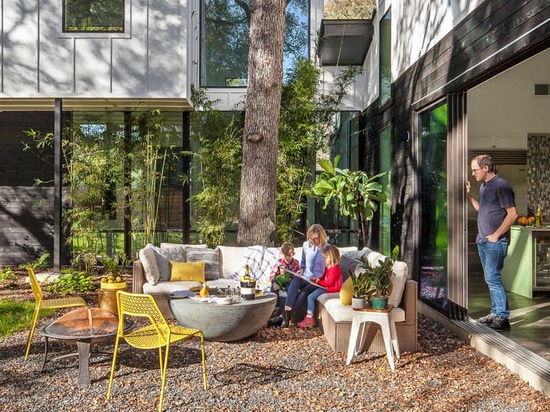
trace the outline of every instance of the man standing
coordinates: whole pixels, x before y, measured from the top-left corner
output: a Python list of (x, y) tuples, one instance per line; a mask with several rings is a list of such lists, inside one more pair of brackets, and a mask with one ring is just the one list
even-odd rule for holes
[(470, 182), (465, 183), (468, 201), (478, 213), (477, 223), (478, 231), (476, 241), (485, 279), (489, 289), (491, 304), (491, 312), (477, 321), (499, 332), (510, 330), (509, 314), (510, 314), (506, 292), (502, 283), (501, 274), (510, 239), (510, 228), (515, 222), (518, 216), (515, 204), (513, 190), (507, 181), (495, 174), (493, 161), (489, 155), (484, 154), (476, 157), (471, 161), (471, 170), (477, 182), (482, 182), (478, 201), (470, 194)]

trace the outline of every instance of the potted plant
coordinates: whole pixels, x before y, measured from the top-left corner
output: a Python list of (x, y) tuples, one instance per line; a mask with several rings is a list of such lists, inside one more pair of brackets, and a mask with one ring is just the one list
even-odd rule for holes
[(126, 283), (122, 276), (125, 267), (129, 265), (130, 261), (124, 253), (119, 257), (105, 257), (98, 260), (103, 264), (106, 274), (101, 278), (100, 289), (98, 293), (98, 304), (100, 308), (109, 310), (115, 313), (119, 312), (117, 309), (116, 292), (119, 290), (126, 290)]
[(104, 267), (106, 273), (101, 279), (101, 289), (126, 289), (126, 283), (122, 277), (125, 268), (129, 265), (130, 261), (125, 254), (121, 254), (123, 255), (112, 257), (108, 257), (100, 258), (99, 261)]
[(393, 265), (399, 254), (399, 247), (395, 245), (390, 257), (386, 257), (384, 261), (380, 260), (378, 265), (373, 267), (369, 267), (366, 273), (368, 273), (372, 284), (374, 288), (374, 292), (370, 298), (371, 302), (371, 307), (374, 309), (383, 310), (387, 309), (387, 304), (392, 284)]
[[(374, 288), (371, 279), (370, 275), (367, 270), (357, 273), (349, 269), (349, 275), (352, 281), (352, 308), (362, 308), (366, 307), (369, 296), (374, 292)], [(365, 261), (367, 265), (369, 263)]]

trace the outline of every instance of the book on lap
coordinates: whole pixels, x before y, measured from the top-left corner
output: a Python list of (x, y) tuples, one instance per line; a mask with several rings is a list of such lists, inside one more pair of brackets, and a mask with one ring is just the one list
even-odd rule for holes
[(303, 276), (303, 275), (296, 272), (294, 272), (286, 268), (285, 273), (288, 273), (293, 277), (299, 278), (309, 283), (310, 284), (323, 289), (326, 289), (326, 287), (319, 285), (318, 284)]

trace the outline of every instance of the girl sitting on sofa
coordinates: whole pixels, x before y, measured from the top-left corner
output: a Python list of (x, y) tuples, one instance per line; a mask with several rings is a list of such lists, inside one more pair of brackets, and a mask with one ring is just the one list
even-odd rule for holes
[(307, 315), (302, 321), (297, 323), (297, 327), (312, 327), (315, 323), (313, 315), (314, 315), (315, 303), (316, 298), (325, 293), (332, 293), (339, 292), (342, 285), (342, 273), (339, 265), (340, 259), (340, 254), (338, 248), (329, 244), (323, 251), (322, 254), (325, 260), (326, 267), (323, 276), (320, 278), (312, 278), (311, 280), (319, 286), (310, 285), (309, 283), (304, 289), (303, 293), (307, 294)]

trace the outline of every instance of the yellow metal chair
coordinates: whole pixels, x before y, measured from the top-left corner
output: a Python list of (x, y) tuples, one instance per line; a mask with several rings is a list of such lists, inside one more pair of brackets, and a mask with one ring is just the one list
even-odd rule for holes
[[(153, 349), (158, 348), (161, 374), (161, 389), (159, 407), (159, 411), (162, 411), (163, 400), (170, 345), (175, 342), (193, 337), (200, 338), (202, 357), (203, 380), (204, 388), (207, 389), (206, 368), (204, 345), (204, 336), (201, 330), (168, 324), (160, 309), (152, 296), (147, 294), (134, 294), (118, 290), (117, 296), (119, 324), (114, 351), (107, 398), (110, 398), (119, 344), (121, 338), (125, 339), (128, 344), (139, 349)], [(139, 329), (125, 332), (125, 317), (143, 317), (149, 320), (150, 324)], [(163, 357), (163, 347), (165, 352)]]
[(69, 297), (63, 298), (43, 299), (43, 294), (39, 283), (32, 267), (27, 267), (29, 278), (35, 300), (35, 307), (29, 333), (25, 356), (25, 360), (27, 360), (30, 350), (33, 335), (39, 316), (40, 310), (76, 307), (87, 307), (86, 301), (80, 297)]

